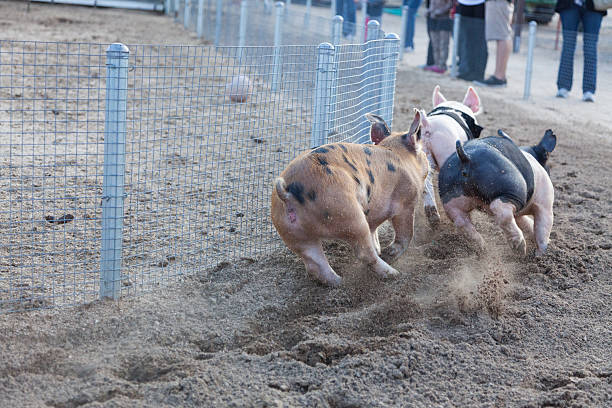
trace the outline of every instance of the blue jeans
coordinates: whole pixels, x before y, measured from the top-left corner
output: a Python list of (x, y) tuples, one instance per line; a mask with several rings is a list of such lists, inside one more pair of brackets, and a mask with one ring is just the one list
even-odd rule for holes
[(345, 37), (350, 35), (354, 35), (356, 31), (356, 15), (355, 4), (353, 0), (336, 0), (336, 15), (340, 15), (344, 18), (343, 27), (343, 34)]
[(416, 15), (419, 8), (423, 0), (404, 0), (402, 5), (408, 5), (408, 10), (405, 31), (405, 46), (414, 48), (414, 36)]
[(597, 64), (597, 44), (602, 18), (602, 14), (579, 7), (574, 4), (570, 8), (561, 10), (560, 15), (562, 24), (563, 42), (561, 57), (558, 74), (557, 85), (558, 89), (563, 88), (571, 91), (573, 78), (574, 53), (576, 47), (577, 33), (579, 22), (582, 21), (583, 27), (583, 48), (584, 58), (583, 81), (582, 88), (584, 92), (590, 92), (594, 93), (596, 88)]

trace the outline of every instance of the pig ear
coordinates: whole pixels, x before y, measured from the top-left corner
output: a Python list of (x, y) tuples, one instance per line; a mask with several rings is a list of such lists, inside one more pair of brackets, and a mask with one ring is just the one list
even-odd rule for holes
[(459, 158), (463, 164), (465, 164), (469, 163), (470, 159), (466, 152), (465, 152), (461, 143), (458, 139), (456, 142), (456, 148)]
[(442, 103), (447, 101), (447, 99), (441, 94), (439, 85), (436, 85), (433, 92), (432, 101), (433, 109)]
[(470, 86), (467, 91), (463, 101), (463, 104), (470, 108), (474, 114), (478, 114), (481, 110), (481, 106), (480, 99), (474, 88)]
[(390, 130), (386, 123), (382, 117), (378, 115), (370, 113), (366, 113), (366, 118), (371, 122), (370, 135), (371, 140), (375, 145), (379, 143), (391, 134)]
[(418, 140), (420, 140), (421, 116), (421, 112), (415, 108), (415, 116), (408, 132), (402, 135), (402, 141), (406, 144), (413, 147), (416, 151), (417, 148)]
[(510, 136), (501, 129), (498, 129), (497, 134), (498, 132), (498, 136), (506, 138), (512, 140)]
[(421, 113), (418, 109), (414, 108), (415, 115), (413, 121), (408, 132), (409, 136), (417, 133), (420, 128), (422, 123), (422, 118)]
[(551, 129), (548, 129), (539, 144), (541, 146), (549, 153), (553, 151), (556, 146), (556, 136)]

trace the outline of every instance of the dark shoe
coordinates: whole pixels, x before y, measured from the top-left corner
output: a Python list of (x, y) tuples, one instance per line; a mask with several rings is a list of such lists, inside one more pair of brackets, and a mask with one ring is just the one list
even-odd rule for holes
[(476, 80), (478, 81), (474, 81), (475, 84), (480, 86), (495, 87), (506, 87), (508, 82), (504, 79), (500, 79), (492, 75), (487, 79), (482, 81)]

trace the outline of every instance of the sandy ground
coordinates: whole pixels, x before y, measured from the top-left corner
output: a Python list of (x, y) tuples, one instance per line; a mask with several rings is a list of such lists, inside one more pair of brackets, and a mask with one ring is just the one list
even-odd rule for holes
[[(607, 407), (612, 399), (612, 243), (610, 186), (612, 149), (609, 118), (598, 121), (569, 117), (563, 106), (554, 110), (536, 103), (523, 104), (496, 92), (483, 91), (484, 112), (478, 119), (489, 135), (501, 127), (522, 143), (535, 143), (547, 128), (553, 128), (560, 141), (551, 159), (551, 177), (556, 190), (555, 220), (549, 252), (543, 258), (516, 258), (510, 252), (499, 231), (484, 215), (475, 218), (489, 245), (486, 257), (478, 259), (472, 246), (458, 235), (445, 217), (439, 233), (431, 233), (419, 212), (415, 247), (394, 264), (402, 275), (394, 281), (381, 281), (369, 275), (343, 244), (331, 243), (326, 247), (332, 264), (346, 282), (337, 289), (322, 288), (306, 276), (301, 261), (285, 249), (264, 258), (225, 262), (157, 292), (115, 302), (98, 302), (78, 308), (0, 315), (0, 406), (100, 407), (165, 406), (277, 406), (366, 407), (390, 406)], [(29, 39), (104, 41), (119, 37), (141, 42), (145, 28), (155, 24), (156, 30), (146, 37), (151, 42), (189, 43), (194, 38), (160, 16), (131, 12), (131, 25), (95, 24), (76, 30), (32, 25)], [(429, 109), (432, 88), (439, 82), (447, 98), (462, 98), (467, 84), (407, 68), (398, 74), (394, 128), (407, 129), (413, 105)], [(20, 3), (1, 4), (3, 35), (24, 37), (20, 27), (12, 27), (9, 10), (20, 13), (26, 8)], [(57, 7), (53, 12), (70, 18), (127, 12)], [(33, 19), (45, 16), (49, 6), (33, 6)], [(385, 230), (380, 241), (390, 243), (390, 233)]]

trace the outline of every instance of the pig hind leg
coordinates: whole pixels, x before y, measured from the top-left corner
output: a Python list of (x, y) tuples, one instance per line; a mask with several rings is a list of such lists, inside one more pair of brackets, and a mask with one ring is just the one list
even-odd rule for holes
[(523, 232), (526, 238), (533, 239), (535, 242), (534, 229), (534, 220), (530, 216), (524, 215), (516, 218), (516, 222), (518, 226)]
[(377, 252), (372, 232), (363, 213), (359, 210), (360, 216), (352, 217), (351, 233), (345, 238), (352, 246), (357, 257), (371, 268), (382, 278), (386, 278), (398, 275), (397, 271), (381, 259)]
[(401, 213), (393, 217), (391, 221), (395, 232), (395, 240), (391, 245), (384, 249), (383, 254), (386, 260), (390, 262), (396, 259), (407, 249), (412, 239), (414, 232), (414, 213), (415, 203), (410, 203)]
[(535, 239), (537, 247), (536, 252), (536, 256), (540, 256), (544, 254), (548, 246), (553, 223), (553, 214), (552, 205), (549, 209), (538, 206), (534, 212), (534, 229)]
[(428, 158), (430, 166), (429, 172), (425, 181), (423, 193), (424, 195), (424, 210), (429, 224), (431, 228), (435, 230), (438, 228), (440, 221), (440, 216), (436, 205), (435, 196), (433, 185), (433, 170), (435, 167), (435, 163), (431, 155), (428, 153)]
[(338, 286), (342, 280), (331, 267), (323, 251), (321, 241), (314, 241), (310, 242), (301, 242), (290, 247), (293, 251), (301, 257), (305, 265), (307, 273), (322, 283), (331, 286)]
[(373, 242), (376, 250), (377, 255), (381, 255), (381, 247), (378, 234), (377, 228), (376, 228), (371, 231), (372, 237)]
[(507, 203), (500, 200), (502, 199), (494, 199), (491, 203), (489, 207), (495, 218), (496, 222), (502, 229), (508, 241), (513, 249), (522, 255), (526, 255), (526, 244), (523, 233), (517, 224), (514, 216), (515, 208), (513, 204)]
[(469, 213), (464, 211), (461, 209), (450, 206), (445, 206), (445, 210), (450, 219), (452, 220), (455, 226), (471, 239), (477, 243), (481, 252), (485, 250), (485, 244), (484, 240), (481, 235), (477, 231), (472, 223)]

